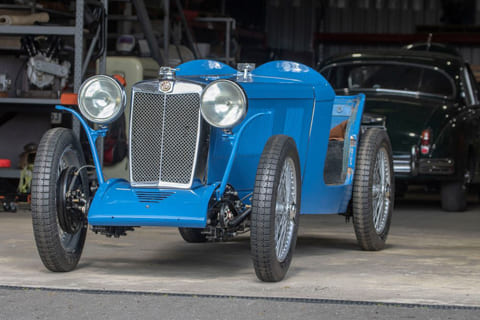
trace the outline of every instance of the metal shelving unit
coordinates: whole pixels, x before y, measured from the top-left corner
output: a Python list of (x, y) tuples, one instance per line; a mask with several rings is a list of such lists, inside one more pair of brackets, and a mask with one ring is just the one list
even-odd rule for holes
[(58, 104), (60, 101), (60, 99), (50, 99), (30, 98), (0, 98), (0, 103), (17, 104)]
[[(108, 6), (108, 0), (100, 0), (99, 4), (103, 6), (105, 14), (103, 23), (99, 24), (97, 32), (93, 36), (88, 48), (84, 51), (84, 12), (85, 0), (75, 0), (75, 23), (73, 26), (69, 25), (44, 25), (40, 26), (36, 25), (4, 25), (0, 26), (0, 36), (5, 35), (49, 35), (68, 36), (74, 38), (73, 84), (73, 91), (77, 93), (84, 77), (85, 70), (91, 59), (93, 50), (101, 39), (106, 39)], [(9, 111), (24, 112), (33, 110), (38, 112), (42, 107), (51, 107), (60, 103), (60, 99), (37, 98), (10, 97), (6, 98), (0, 98), (0, 111)], [(20, 175), (20, 170), (11, 168), (1, 168), (0, 173), (0, 177), (9, 178), (18, 178)], [(100, 58), (99, 69), (100, 73), (105, 73), (106, 65), (106, 50), (102, 50), (104, 51)], [(73, 119), (72, 126), (75, 133), (78, 136), (80, 132), (80, 125), (77, 119)], [(38, 9), (34, 7), (23, 6), (24, 9)], [(13, 9), (19, 9), (23, 7), (17, 6)], [(102, 37), (100, 32), (106, 33)], [(104, 42), (103, 46), (107, 45)]]
[(207, 17), (203, 18), (196, 18), (195, 21), (201, 22), (225, 23), (225, 57), (220, 57), (216, 58), (217, 60), (224, 61), (226, 64), (233, 65), (235, 61), (235, 57), (231, 57), (231, 32), (236, 29), (236, 23), (235, 19), (228, 17)]
[[(89, 63), (91, 56), (91, 50), (88, 50), (84, 58), (84, 29), (84, 10), (85, 0), (76, 0), (75, 22), (75, 26), (59, 26), (55, 25), (37, 26), (20, 26), (16, 25), (12, 26), (8, 25), (4, 25), (0, 26), (0, 35), (49, 35), (72, 36), (74, 37), (74, 47), (75, 51), (74, 62), (74, 92), (77, 92), (83, 79), (83, 73), (84, 65)], [(105, 73), (105, 66), (106, 50), (100, 60), (100, 72)], [(10, 99), (20, 99), (18, 103), (24, 103), (20, 102), (24, 98), (0, 98), (0, 104), (5, 103), (15, 103)], [(104, 6), (105, 12), (105, 19), (108, 12), (108, 0), (101, 0), (100, 3)], [(51, 99), (39, 99), (44, 102), (37, 102), (37, 104), (50, 104), (52, 103)], [(100, 37), (95, 36), (90, 44), (90, 48), (94, 46)], [(106, 32), (106, 23), (103, 32)], [(26, 100), (25, 102), (31, 103), (31, 101)]]
[(75, 27), (71, 26), (72, 27), (64, 26), (15, 26), (5, 25), (0, 27), (0, 34), (7, 35), (29, 34), (32, 35), (75, 35)]
[(20, 178), (20, 174), (21, 170), (20, 169), (4, 168), (0, 168), (0, 177), (3, 178), (7, 178), (16, 179)]

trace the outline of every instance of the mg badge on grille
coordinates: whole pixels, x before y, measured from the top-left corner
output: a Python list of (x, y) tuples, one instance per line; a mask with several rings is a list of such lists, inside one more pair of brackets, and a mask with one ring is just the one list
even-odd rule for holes
[(173, 83), (170, 81), (161, 81), (160, 84), (160, 90), (163, 92), (167, 92), (171, 91), (172, 87), (173, 87)]

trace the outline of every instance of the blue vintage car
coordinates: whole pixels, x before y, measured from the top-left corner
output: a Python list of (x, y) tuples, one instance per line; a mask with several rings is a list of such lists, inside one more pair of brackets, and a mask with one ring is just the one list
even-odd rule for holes
[[(379, 250), (383, 248), (388, 234), (394, 202), (391, 146), (385, 128), (372, 117), (363, 117), (364, 95), (336, 96), (330, 84), (316, 71), (299, 63), (284, 61), (269, 62), (254, 69), (246, 63), (239, 71), (219, 62), (208, 60), (197, 60), (182, 64), (176, 68), (161, 67), (158, 80), (143, 81), (134, 85), (131, 94), (129, 139), (129, 179), (105, 179), (95, 144), (98, 137), (106, 135), (109, 125), (124, 112), (126, 97), (125, 89), (115, 78), (102, 75), (91, 77), (82, 84), (78, 96), (78, 113), (75, 107), (57, 106), (57, 109), (72, 113), (83, 126), (91, 149), (93, 164), (87, 164), (80, 143), (71, 129), (54, 127), (44, 135), (37, 151), (32, 186), (33, 227), (38, 251), (45, 266), (51, 271), (71, 271), (80, 259), (89, 223), (94, 231), (110, 236), (125, 235), (127, 231), (139, 226), (167, 226), (179, 228), (181, 236), (188, 242), (225, 240), (250, 230), (251, 254), (257, 277), (264, 281), (278, 281), (283, 279), (289, 267), (294, 251), (301, 214), (339, 214), (353, 218), (355, 233), (363, 250)], [(95, 124), (95, 131), (88, 122)]]

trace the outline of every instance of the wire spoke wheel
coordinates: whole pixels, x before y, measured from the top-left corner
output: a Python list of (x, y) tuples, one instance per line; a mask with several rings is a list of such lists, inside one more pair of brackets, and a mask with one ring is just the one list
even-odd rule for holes
[(390, 206), (390, 196), (391, 180), (389, 163), (386, 149), (383, 147), (379, 149), (376, 158), (374, 171), (373, 194), (372, 196), (374, 205), (373, 219), (375, 228), (377, 234), (381, 234), (385, 227)]
[(281, 280), (285, 277), (290, 265), (296, 243), (299, 221), (301, 187), (299, 159), (295, 143), (292, 139), (284, 135), (278, 135), (270, 138), (267, 143), (261, 156), (257, 171), (252, 203), (251, 224), (251, 253), (256, 275), (260, 280), (272, 282)]
[(295, 222), (296, 206), (295, 202), (296, 198), (296, 175), (293, 160), (289, 157), (284, 163), (280, 180), (277, 191), (277, 199), (275, 209), (275, 231), (276, 253), (278, 261), (283, 262), (287, 255), (290, 248), (295, 227)]
[(365, 131), (361, 138), (357, 155), (357, 159), (352, 196), (354, 227), (358, 243), (365, 250), (375, 251), (383, 249), (388, 235), (393, 209), (394, 193), (392, 155), (390, 142), (385, 130), (378, 128), (370, 128)]

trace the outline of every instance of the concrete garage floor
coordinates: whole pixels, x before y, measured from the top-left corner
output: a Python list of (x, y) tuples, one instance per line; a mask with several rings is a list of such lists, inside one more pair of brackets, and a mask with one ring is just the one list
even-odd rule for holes
[(426, 198), (418, 200), (408, 197), (396, 205), (387, 248), (380, 252), (362, 252), (357, 246), (352, 225), (339, 216), (302, 216), (300, 234), (294, 259), (286, 279), (279, 283), (261, 283), (255, 276), (249, 254), (249, 239), (247, 235), (226, 243), (186, 244), (174, 228), (140, 228), (119, 239), (112, 239), (89, 232), (83, 256), (76, 270), (68, 273), (53, 273), (46, 270), (39, 259), (33, 238), (29, 211), (23, 210), (16, 213), (0, 212), (0, 287), (11, 286), (52, 288), (127, 291), (263, 297), (282, 297), (447, 305), (480, 306), (480, 203), (476, 200), (470, 203), (468, 211), (459, 213), (448, 213), (440, 210), (437, 200)]

